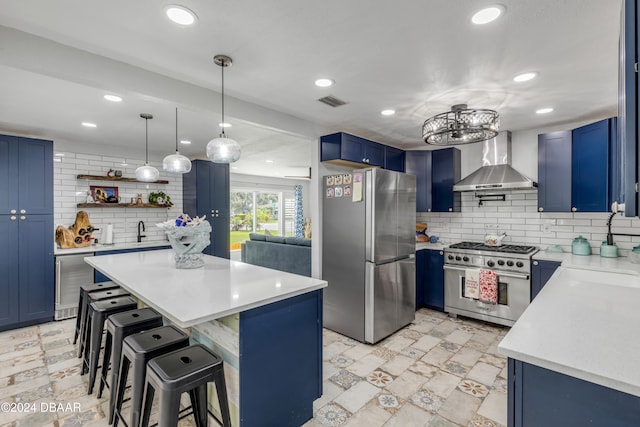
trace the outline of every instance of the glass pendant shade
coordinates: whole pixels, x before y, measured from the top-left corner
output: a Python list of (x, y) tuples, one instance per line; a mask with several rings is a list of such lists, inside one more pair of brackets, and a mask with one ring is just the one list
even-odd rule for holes
[(187, 157), (180, 154), (178, 150), (178, 110), (176, 107), (176, 149), (175, 154), (167, 155), (163, 160), (163, 170), (167, 172), (174, 173), (180, 173), (182, 174), (190, 172), (192, 167), (191, 162)]
[(213, 139), (207, 144), (206, 151), (208, 159), (213, 162), (218, 163), (231, 163), (236, 161), (240, 158), (241, 152), (241, 147), (239, 143), (234, 140), (223, 135)]
[(163, 160), (163, 170), (167, 172), (174, 173), (187, 173), (191, 171), (191, 161), (187, 157), (180, 154), (177, 150), (176, 153), (166, 156)]
[(146, 164), (143, 166), (141, 166), (136, 169), (135, 174), (137, 180), (143, 182), (154, 182), (158, 180), (159, 176), (159, 171), (154, 167)]

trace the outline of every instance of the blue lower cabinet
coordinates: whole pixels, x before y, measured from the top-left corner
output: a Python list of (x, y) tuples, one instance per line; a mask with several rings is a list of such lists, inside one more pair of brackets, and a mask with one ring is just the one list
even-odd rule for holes
[(561, 262), (540, 260), (531, 260), (531, 279), (530, 300), (532, 301), (549, 280), (556, 270), (561, 264)]
[(12, 242), (19, 242), (18, 221), (12, 220), (10, 215), (0, 215), (0, 329), (19, 322), (19, 269), (15, 267), (19, 265), (19, 252), (12, 247)]
[(427, 250), (420, 250), (415, 253), (416, 263), (416, 310), (424, 306), (424, 292), (426, 279), (425, 275), (427, 262)]
[(435, 310), (444, 311), (444, 255), (443, 251), (437, 250), (425, 250), (426, 254), (426, 261), (425, 276), (423, 292), (423, 302), (424, 306)]
[[(161, 246), (141, 248), (137, 248), (117, 250), (105, 251), (95, 252), (95, 256), (100, 256), (118, 254), (135, 252), (139, 252), (156, 250), (171, 249), (170, 244), (165, 246)], [(100, 272), (94, 269), (94, 283), (110, 281), (111, 279), (106, 276)]]
[(244, 427), (263, 426), (296, 427), (300, 426), (313, 417), (313, 401), (322, 396), (322, 289), (242, 312), (239, 317), (240, 341), (240, 424)]
[(508, 359), (508, 427), (556, 427), (579, 426), (608, 427), (628, 427), (640, 425), (640, 397), (632, 395), (514, 359)]

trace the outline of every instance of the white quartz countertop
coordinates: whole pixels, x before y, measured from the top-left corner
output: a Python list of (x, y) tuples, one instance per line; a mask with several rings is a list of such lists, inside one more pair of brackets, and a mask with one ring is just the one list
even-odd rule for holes
[(86, 247), (76, 248), (62, 249), (56, 246), (54, 250), (54, 255), (71, 255), (96, 252), (118, 250), (155, 247), (166, 246), (171, 244), (167, 241), (146, 241), (148, 242), (119, 243), (110, 245), (98, 244)]
[(427, 249), (432, 250), (442, 250), (449, 246), (447, 245), (449, 244), (436, 243), (420, 242), (416, 242), (416, 251), (421, 250)]
[(498, 346), (500, 352), (506, 356), (640, 397), (640, 370), (637, 366), (640, 353), (640, 334), (638, 330), (640, 323), (640, 270), (638, 264), (632, 264), (620, 258), (601, 258), (597, 256), (567, 256), (562, 264)]
[(327, 287), (326, 281), (206, 255), (204, 267), (193, 269), (177, 269), (174, 265), (172, 250), (149, 251), (90, 257), (85, 258), (86, 262), (179, 326), (184, 328), (208, 321)]

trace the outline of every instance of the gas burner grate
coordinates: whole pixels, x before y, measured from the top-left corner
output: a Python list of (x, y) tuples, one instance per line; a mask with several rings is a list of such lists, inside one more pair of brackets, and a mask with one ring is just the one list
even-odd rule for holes
[(538, 248), (534, 246), (520, 245), (515, 245), (509, 244), (498, 246), (490, 246), (480, 242), (462, 242), (450, 245), (449, 248), (454, 249), (462, 249), (484, 251), (499, 252), (504, 253), (527, 254), (534, 251)]

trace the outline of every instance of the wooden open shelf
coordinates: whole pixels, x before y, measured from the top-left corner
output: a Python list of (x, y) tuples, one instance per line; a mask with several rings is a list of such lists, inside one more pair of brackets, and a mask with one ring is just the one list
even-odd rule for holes
[(143, 204), (131, 203), (81, 203), (77, 204), (77, 208), (170, 208), (170, 206), (162, 204), (142, 203)]
[[(132, 182), (144, 182), (138, 180), (134, 178), (122, 177), (110, 176), (96, 175), (78, 174), (76, 179), (91, 180), (111, 181)], [(167, 184), (170, 182), (167, 180), (157, 180), (148, 184)]]

